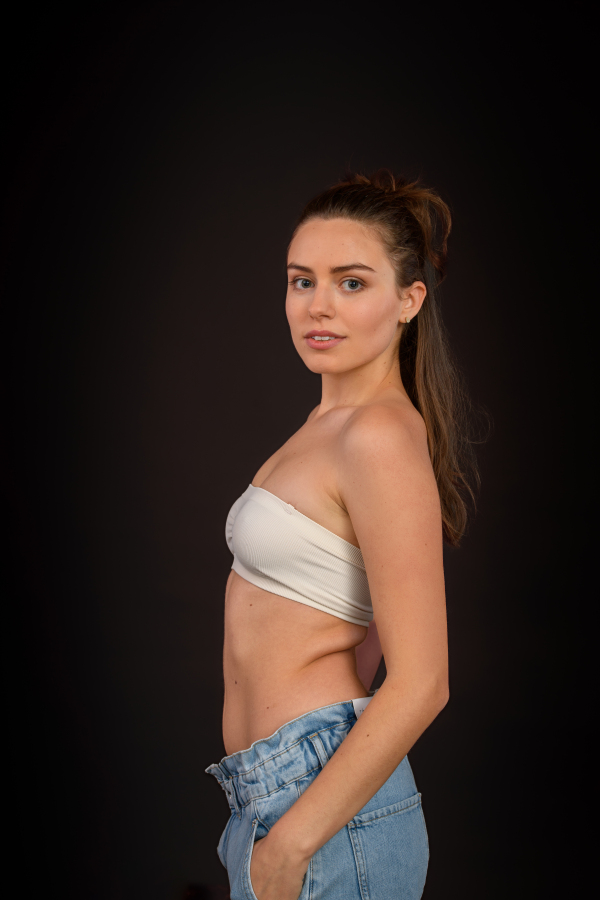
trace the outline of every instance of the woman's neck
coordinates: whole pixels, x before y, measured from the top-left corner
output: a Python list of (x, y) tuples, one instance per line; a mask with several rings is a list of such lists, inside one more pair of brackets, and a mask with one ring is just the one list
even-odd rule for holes
[(381, 360), (375, 360), (364, 366), (342, 373), (322, 373), (322, 397), (317, 417), (335, 408), (364, 406), (370, 404), (377, 398), (397, 392), (406, 397), (407, 393), (402, 383), (399, 365), (397, 359), (383, 365)]

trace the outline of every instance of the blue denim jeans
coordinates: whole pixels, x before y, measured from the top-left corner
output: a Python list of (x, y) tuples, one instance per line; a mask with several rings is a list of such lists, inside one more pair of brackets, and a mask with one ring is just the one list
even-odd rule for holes
[[(357, 718), (352, 700), (313, 710), (285, 724), (269, 737), (255, 742), (250, 748), (228, 756), (207, 768), (206, 772), (215, 776), (227, 795), (231, 814), (216, 851), (228, 872), (232, 900), (257, 900), (250, 880), (250, 862), (255, 841), (266, 836), (272, 826), (293, 804), (316, 777), (356, 722)], [(310, 862), (299, 900), (417, 900), (423, 893), (429, 857), (428, 841), (421, 801), (406, 755), (391, 776), (354, 818), (315, 853)]]

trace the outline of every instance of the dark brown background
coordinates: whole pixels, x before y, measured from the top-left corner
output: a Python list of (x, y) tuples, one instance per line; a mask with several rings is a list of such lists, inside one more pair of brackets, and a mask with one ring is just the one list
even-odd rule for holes
[(184, 2), (115, 7), (93, 4), (13, 10), (4, 23), (5, 210), (2, 255), (6, 423), (2, 471), (8, 506), (9, 589), (5, 593), (7, 780), (14, 791), (12, 864), (26, 894), (99, 900), (176, 900), (188, 885), (226, 882), (214, 848), (229, 812), (219, 786), (202, 771), (224, 754), (220, 738), (222, 599), (231, 559), (223, 537), (226, 513), (262, 463), (302, 422), (319, 397), (319, 380), (304, 369), (290, 342), (284, 314), (284, 253), (292, 224), (303, 203), (350, 167), (367, 170), (383, 165), (424, 179), (450, 203), (454, 216), (450, 270), (442, 301), (451, 337), (475, 400), (489, 409), (495, 428), (480, 454), (483, 479), (479, 513), (461, 550), (446, 554), (452, 701), (410, 753), (429, 828), (432, 857), (425, 898), (545, 898), (563, 881), (572, 897), (585, 852), (583, 762), (592, 727), (580, 708), (590, 589), (581, 573), (587, 533), (580, 527), (592, 513), (585, 472), (593, 467), (587, 422), (580, 405), (596, 283), (589, 214), (594, 172), (586, 152), (591, 136), (584, 4), (570, 4), (568, 17), (550, 19), (507, 8), (486, 8), (485, 19), (410, 5), (383, 12), (338, 7), (329, 18), (322, 8), (215, 10)]

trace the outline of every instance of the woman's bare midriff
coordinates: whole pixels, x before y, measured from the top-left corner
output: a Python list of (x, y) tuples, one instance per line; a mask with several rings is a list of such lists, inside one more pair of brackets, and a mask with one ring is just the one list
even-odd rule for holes
[[(226, 586), (224, 660), (225, 697), (223, 719), (223, 738), (227, 755), (248, 748), (255, 741), (269, 736), (288, 721), (319, 707), (369, 695), (358, 675), (355, 650), (367, 637), (368, 629), (298, 602), (268, 592), (251, 584), (232, 570)], [(353, 413), (353, 408), (340, 408), (316, 418), (315, 409), (306, 422), (257, 472), (252, 483), (274, 494), (306, 516), (355, 546), (359, 546), (351, 521), (335, 491), (338, 441), (342, 429)]]
[(353, 624), (298, 602), (268, 592), (250, 583), (232, 570), (227, 583), (225, 601), (224, 679), (225, 695), (223, 718), (223, 739), (227, 755), (246, 749), (255, 741), (269, 736), (288, 721), (319, 707), (369, 695), (357, 674), (355, 649), (367, 636), (367, 627)]

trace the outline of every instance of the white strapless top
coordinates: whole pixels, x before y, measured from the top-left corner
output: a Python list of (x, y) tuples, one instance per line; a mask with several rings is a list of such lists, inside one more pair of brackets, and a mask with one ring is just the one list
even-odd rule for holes
[(232, 568), (246, 580), (268, 592), (299, 602), (352, 623), (367, 626), (373, 617), (369, 587), (361, 550), (312, 520), (273, 494), (261, 488), (250, 485), (230, 509), (226, 525), (226, 539), (234, 558)]

